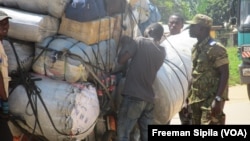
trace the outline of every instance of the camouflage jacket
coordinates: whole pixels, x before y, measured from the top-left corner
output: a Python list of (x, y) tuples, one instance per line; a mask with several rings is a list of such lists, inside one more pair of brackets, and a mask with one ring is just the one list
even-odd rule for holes
[[(225, 47), (221, 44), (208, 37), (205, 40), (198, 44), (195, 44), (193, 49), (192, 52), (193, 68), (192, 75), (193, 78), (191, 87), (188, 98), (189, 100), (189, 104), (190, 104), (206, 100), (207, 99), (214, 99), (216, 92), (218, 88), (219, 80), (219, 75), (218, 67), (229, 63), (228, 56)], [(223, 98), (227, 99), (227, 92), (223, 92), (226, 94), (223, 94)]]

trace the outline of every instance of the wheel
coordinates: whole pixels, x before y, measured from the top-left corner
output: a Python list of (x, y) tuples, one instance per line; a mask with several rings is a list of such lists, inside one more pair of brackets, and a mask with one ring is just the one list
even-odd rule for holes
[(116, 132), (112, 130), (109, 130), (105, 132), (103, 136), (103, 141), (115, 141), (116, 139)]
[(247, 90), (249, 101), (250, 99), (250, 84), (247, 84)]

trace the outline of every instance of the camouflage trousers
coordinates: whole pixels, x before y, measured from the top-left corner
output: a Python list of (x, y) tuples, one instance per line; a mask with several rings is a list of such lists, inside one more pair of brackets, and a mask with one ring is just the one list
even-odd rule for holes
[(207, 101), (204, 101), (200, 102), (194, 103), (190, 105), (192, 112), (192, 124), (195, 125), (225, 125), (225, 121), (226, 115), (222, 112), (217, 115), (212, 115), (211, 108), (210, 104), (207, 103)]

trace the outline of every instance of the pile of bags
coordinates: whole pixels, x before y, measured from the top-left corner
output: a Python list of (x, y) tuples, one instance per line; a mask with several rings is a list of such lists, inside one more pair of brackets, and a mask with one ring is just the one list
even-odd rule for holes
[[(9, 97), (9, 107), (12, 114), (16, 116), (20, 116), (23, 120), (17, 119), (15, 120), (14, 124), (10, 124), (10, 130), (13, 131), (12, 134), (15, 138), (23, 134), (21, 131), (25, 130), (30, 132), (35, 131), (34, 134), (46, 137), (49, 141), (59, 141), (75, 139), (83, 139), (87, 137), (93, 130), (97, 121), (100, 112), (98, 100), (95, 87), (88, 83), (80, 83), (70, 84), (65, 81), (60, 81), (54, 80), (44, 76), (45, 75), (32, 74), (34, 78), (42, 80), (34, 81), (35, 85), (29, 85), (34, 91), (40, 91), (40, 93), (38, 94), (28, 92), (31, 88), (27, 88), (21, 85), (15, 88), (13, 92)], [(16, 130), (16, 124), (20, 125), (23, 130)]]
[[(10, 111), (14, 116), (21, 117), (22, 120), (18, 120), (14, 123), (10, 123), (10, 128), (14, 137), (20, 136), (23, 133), (17, 129), (16, 122), (23, 129), (40, 136), (46, 137), (49, 141), (80, 140), (85, 139), (89, 134), (94, 132), (94, 127), (98, 125), (100, 112), (102, 106), (98, 97), (99, 86), (106, 87), (110, 82), (103, 82), (109, 78), (114, 72), (118, 72), (123, 69), (116, 63), (117, 55), (120, 49), (119, 42), (121, 35), (127, 35), (133, 37), (139, 36), (143, 33), (146, 26), (153, 22), (158, 22), (161, 17), (157, 8), (148, 0), (49, 0), (0, 0), (0, 9), (7, 13), (13, 19), (10, 19), (10, 27), (8, 35), (14, 45), (13, 49), (8, 39), (3, 42), (5, 50), (9, 58), (9, 74), (13, 73), (20, 67), (33, 75), (27, 79), (20, 76), (20, 79), (30, 80), (29, 83), (11, 88), (9, 97)], [(196, 40), (189, 37), (188, 30), (184, 30), (181, 34), (168, 37), (161, 45), (165, 47), (166, 51), (166, 57), (164, 63), (158, 72), (153, 86), (156, 95), (155, 124), (166, 124), (184, 106), (191, 75), (192, 64), (191, 59), (191, 49)], [(120, 96), (124, 82), (123, 80), (117, 80), (117, 89), (110, 92), (114, 93), (114, 102), (117, 108), (121, 99)]]
[[(145, 0), (54, 0), (0, 0), (0, 9), (6, 13), (12, 18), (9, 21), (10, 26), (7, 39), (3, 41), (4, 47), (9, 59), (9, 74), (15, 76), (15, 72), (29, 72), (34, 77), (42, 80), (36, 81), (28, 75), (13, 77), (11, 84), (18, 82), (14, 79), (32, 80), (31, 83), (18, 85), (10, 88), (9, 102), (10, 106), (10, 112), (17, 117), (21, 117), (22, 120), (17, 120), (18, 125), (24, 130), (39, 136), (43, 136), (52, 141), (59, 141), (72, 139), (81, 140), (90, 134), (98, 121), (101, 107), (97, 92), (97, 85), (100, 81), (95, 80), (104, 75), (108, 77), (115, 71), (119, 71), (116, 62), (116, 58), (119, 51), (119, 40), (122, 35), (135, 36), (141, 35), (141, 27), (142, 23), (150, 24), (150, 22), (157, 22), (152, 19), (154, 7), (150, 6), (150, 1)], [(14, 137), (19, 137), (23, 133), (17, 128), (16, 123), (10, 123), (10, 128)], [(25, 125), (22, 121), (26, 121)], [(158, 16), (157, 20), (161, 19)], [(14, 47), (10, 44), (13, 43)]]

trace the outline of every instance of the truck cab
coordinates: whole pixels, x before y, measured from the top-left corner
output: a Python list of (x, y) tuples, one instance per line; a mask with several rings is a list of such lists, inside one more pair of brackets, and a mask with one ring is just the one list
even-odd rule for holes
[(235, 24), (237, 26), (238, 34), (238, 50), (239, 48), (238, 55), (241, 60), (241, 64), (239, 64), (240, 78), (242, 84), (246, 84), (249, 98), (250, 100), (250, 0), (233, 0), (231, 4), (231, 20), (231, 24)]

